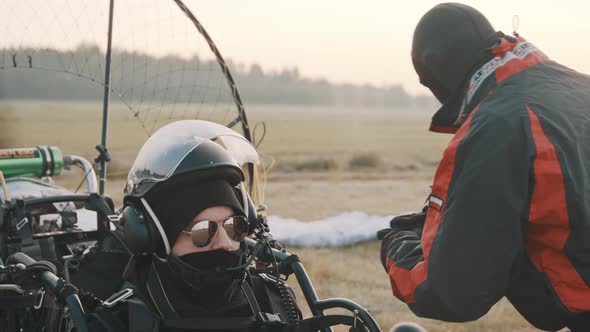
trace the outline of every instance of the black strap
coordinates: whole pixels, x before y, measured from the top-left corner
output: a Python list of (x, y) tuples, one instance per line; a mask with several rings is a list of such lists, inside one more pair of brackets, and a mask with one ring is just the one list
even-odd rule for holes
[(134, 295), (133, 297), (123, 300), (113, 307), (99, 306), (90, 316), (91, 326), (93, 325), (91, 320), (96, 320), (100, 326), (100, 331), (115, 332), (127, 331), (132, 332), (155, 332), (159, 331), (160, 321), (154, 314), (142, 299)]
[(43, 258), (50, 260), (56, 260), (57, 262), (56, 246), (53, 237), (45, 237), (47, 238), (42, 238), (37, 240), (40, 246), (41, 254)]
[(223, 317), (201, 318), (184, 318), (179, 315), (168, 301), (167, 296), (160, 283), (158, 274), (155, 269), (149, 269), (147, 283), (148, 293), (155, 307), (157, 314), (162, 318), (161, 325), (167, 327), (181, 329), (216, 330), (223, 330), (241, 328), (246, 328), (256, 322), (263, 323), (277, 323), (281, 322), (278, 315), (271, 314), (262, 312), (253, 290), (248, 282), (242, 282), (241, 287), (251, 309), (253, 315), (246, 317)]
[(243, 282), (241, 285), (242, 290), (244, 294), (253, 313), (257, 320), (265, 320), (257, 300), (251, 287), (248, 282)]
[[(156, 320), (164, 327), (180, 329), (203, 330), (220, 330), (235, 329), (240, 327), (246, 328), (257, 320), (254, 316), (242, 317), (226, 317), (204, 318), (183, 318), (178, 315), (167, 300), (167, 296), (160, 284), (159, 277), (155, 269), (151, 269), (148, 275), (147, 285), (148, 289), (148, 293), (155, 307), (157, 314), (161, 317), (161, 321), (152, 316), (152, 319), (142, 318), (138, 319), (137, 317), (146, 317), (149, 310), (144, 303), (143, 307), (133, 301), (130, 301), (129, 311), (130, 323), (130, 328), (133, 321), (136, 326), (136, 330), (130, 329), (130, 332), (137, 331), (146, 331), (146, 328), (154, 329), (151, 325), (146, 327), (145, 324), (153, 324), (152, 321)], [(258, 305), (251, 289), (247, 283), (243, 283), (247, 287), (243, 287), (244, 293), (249, 302), (253, 311), (260, 312)], [(260, 316), (258, 313), (256, 317)]]
[(148, 307), (145, 303), (138, 298), (132, 298), (125, 301), (128, 306), (128, 312), (129, 332), (137, 332), (158, 331), (160, 326), (160, 321), (153, 313)]
[(280, 312), (283, 316), (283, 320), (288, 324), (294, 324), (301, 320), (301, 313), (296, 304), (296, 300), (292, 291), (284, 281), (273, 276), (261, 272), (257, 277), (252, 276), (254, 289), (257, 295), (259, 300), (265, 308), (271, 312)]
[[(258, 322), (277, 323), (285, 323), (281, 318), (280, 314), (263, 312), (262, 311), (259, 304), (255, 294), (252, 288), (248, 282), (244, 282), (241, 286), (244, 293), (252, 311)], [(249, 280), (252, 280), (251, 275)]]
[(150, 312), (145, 304), (140, 306), (136, 298), (129, 302), (130, 332), (141, 331), (157, 331), (154, 321), (156, 321), (165, 327), (169, 328), (197, 330), (223, 330), (240, 328), (246, 328), (257, 320), (253, 316), (243, 317), (194, 318), (181, 318), (166, 300), (162, 289), (154, 282), (158, 282), (157, 275), (150, 273), (151, 277), (148, 280), (148, 285), (151, 298), (156, 308), (157, 312), (161, 317), (161, 321), (153, 316), (148, 319), (147, 316)]
[(21, 199), (16, 200), (16, 209), (15, 213), (16, 225), (15, 224), (17, 234), (21, 240), (21, 246), (23, 247), (33, 245), (32, 230), (32, 226), (30, 220), (26, 217), (25, 202)]
[[(116, 332), (127, 331), (127, 327), (126, 327), (124, 322), (119, 319), (116, 314), (105, 308), (99, 308), (94, 312), (89, 315), (88, 319), (90, 328), (91, 327), (98, 325), (97, 327), (100, 327), (100, 331), (112, 332)], [(96, 325), (93, 321), (97, 321)]]
[(146, 285), (148, 293), (148, 295), (151, 299), (151, 301), (155, 307), (157, 314), (164, 320), (170, 319), (172, 320), (176, 319), (180, 319), (180, 317), (175, 311), (167, 299), (168, 299), (167, 295), (162, 288), (160, 278), (155, 268), (153, 268), (148, 271), (148, 276)]

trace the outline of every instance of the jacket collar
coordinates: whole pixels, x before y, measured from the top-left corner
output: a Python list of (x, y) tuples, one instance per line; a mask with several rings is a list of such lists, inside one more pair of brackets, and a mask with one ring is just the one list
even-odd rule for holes
[[(457, 98), (457, 102), (461, 105), (446, 105), (439, 109), (433, 117), (431, 122), (430, 131), (442, 133), (455, 133), (459, 128), (471, 112), (484, 98), (492, 93), (493, 89), (508, 78), (528, 68), (537, 64), (548, 60), (547, 56), (539, 50), (532, 44), (521, 37), (517, 39), (510, 37), (503, 37), (496, 46), (490, 49), (494, 57), (489, 61), (484, 64), (474, 73), (463, 91), (463, 98)], [(458, 108), (459, 112), (455, 113)]]

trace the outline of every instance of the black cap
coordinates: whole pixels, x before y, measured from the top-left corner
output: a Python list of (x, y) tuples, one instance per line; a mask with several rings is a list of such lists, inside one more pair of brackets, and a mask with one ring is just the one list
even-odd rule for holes
[(146, 198), (160, 221), (171, 247), (180, 233), (192, 219), (205, 209), (216, 206), (226, 206), (232, 208), (235, 214), (245, 216), (245, 212), (239, 199), (237, 189), (225, 179), (218, 179), (207, 181), (186, 181), (186, 178), (184, 183), (175, 182), (176, 185), (169, 185), (159, 188)]
[(488, 49), (498, 40), (501, 33), (495, 31), (489, 21), (477, 10), (469, 6), (457, 3), (443, 3), (434, 7), (423, 16), (417, 25), (413, 36), (412, 53), (412, 61), (422, 84), (429, 88), (443, 105), (433, 119), (433, 125), (442, 126), (453, 126), (460, 110), (468, 79), (480, 66), (494, 57)]

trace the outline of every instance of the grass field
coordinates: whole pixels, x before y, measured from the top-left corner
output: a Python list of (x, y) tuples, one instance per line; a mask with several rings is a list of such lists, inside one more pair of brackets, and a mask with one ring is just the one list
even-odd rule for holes
[[(451, 136), (428, 133), (429, 116), (425, 113), (413, 112), (373, 111), (268, 106), (260, 107), (247, 107), (252, 128), (256, 122), (265, 121), (269, 130), (259, 149), (267, 165), (274, 164), (267, 175), (265, 198), (270, 214), (307, 220), (313, 220), (352, 210), (360, 210), (375, 214), (392, 214), (419, 209), (425, 199), (436, 164)], [(369, 308), (384, 330), (401, 321), (414, 321), (424, 325), (430, 331), (521, 331), (534, 330), (504, 299), (484, 317), (476, 322), (464, 324), (452, 324), (416, 318), (405, 305), (392, 296), (388, 279), (379, 261), (379, 243), (375, 241), (341, 249), (311, 249), (289, 248), (301, 257), (321, 298), (334, 297), (345, 297)], [(100, 123), (100, 105), (40, 103), (5, 103), (0, 103), (0, 148), (45, 145), (57, 145), (67, 154), (78, 154), (89, 158), (95, 155), (94, 146), (99, 143)], [(106, 190), (117, 202), (121, 201), (124, 175), (145, 137), (138, 129), (129, 130), (134, 120), (126, 111), (115, 112), (111, 115), (110, 150), (114, 159), (110, 166), (111, 179)], [(79, 177), (64, 177), (64, 184), (75, 184)], [(304, 308), (304, 298), (299, 294), (300, 302)]]

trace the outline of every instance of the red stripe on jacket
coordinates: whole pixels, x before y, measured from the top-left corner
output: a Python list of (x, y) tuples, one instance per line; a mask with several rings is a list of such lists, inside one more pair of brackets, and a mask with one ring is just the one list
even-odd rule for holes
[(427, 279), (427, 263), (431, 248), (439, 227), (447, 199), (448, 190), (455, 167), (455, 159), (458, 146), (470, 130), (470, 124), (474, 115), (479, 108), (479, 104), (471, 113), (452, 139), (445, 151), (436, 171), (432, 188), (432, 193), (443, 200), (443, 205), (440, 211), (433, 209), (428, 209), (421, 241), (423, 252), (424, 260), (415, 265), (413, 269), (409, 270), (396, 266), (394, 261), (388, 257), (387, 261), (387, 266), (391, 285), (394, 295), (398, 298), (409, 304), (415, 302), (414, 294), (416, 287)]
[[(518, 58), (511, 59), (502, 66), (498, 67), (495, 72), (496, 78), (496, 83), (499, 84), (506, 79), (532, 66), (545, 61), (549, 59), (545, 54), (538, 50), (529, 54), (522, 59)], [(498, 56), (504, 56), (506, 52), (513, 50), (518, 43), (525, 42), (524, 38), (520, 37), (515, 44), (503, 38), (500, 39), (500, 44), (492, 49), (492, 52)]]
[(570, 233), (570, 226), (563, 174), (554, 147), (545, 134), (538, 118), (528, 105), (526, 106), (530, 120), (532, 134), (536, 148), (536, 156), (534, 162), (534, 186), (529, 213), (529, 222), (526, 237), (526, 245), (529, 257), (538, 271), (545, 273), (563, 304), (572, 312), (582, 312), (590, 310), (590, 290), (563, 250)]
[(434, 126), (430, 125), (432, 126), (429, 129), (429, 131), (440, 133), (453, 134), (457, 132), (457, 128), (453, 127)]

